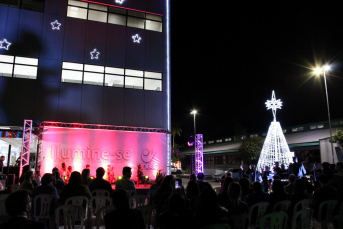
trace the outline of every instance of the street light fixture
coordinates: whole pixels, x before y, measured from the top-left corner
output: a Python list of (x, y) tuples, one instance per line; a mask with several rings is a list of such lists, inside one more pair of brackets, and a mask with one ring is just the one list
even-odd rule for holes
[[(326, 71), (327, 73), (330, 69), (330, 67), (329, 65), (325, 65), (325, 66), (321, 68), (317, 68), (314, 70), (315, 74), (320, 75), (323, 71), (324, 79), (326, 94), (327, 105), (328, 115), (329, 124), (330, 134), (330, 139), (332, 139), (332, 132), (331, 123), (330, 114), (329, 103), (328, 94), (326, 78)], [(334, 165), (334, 157), (333, 142), (331, 142), (332, 157), (333, 163)]]
[[(196, 118), (197, 110), (194, 110), (190, 113), (194, 115), (194, 140), (195, 142), (196, 134)], [(193, 166), (194, 162), (193, 160), (193, 156), (191, 153), (191, 174), (193, 174)], [(195, 146), (195, 152), (196, 150), (196, 144), (194, 144)]]

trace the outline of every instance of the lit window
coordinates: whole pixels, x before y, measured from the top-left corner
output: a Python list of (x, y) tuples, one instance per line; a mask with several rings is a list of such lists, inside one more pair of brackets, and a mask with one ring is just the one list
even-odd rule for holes
[(87, 65), (87, 63), (84, 67), (84, 71), (96, 72), (103, 73), (104, 71), (104, 66), (91, 65)]
[(37, 67), (31, 66), (19, 65), (15, 65), (14, 71), (14, 75), (13, 76), (17, 78), (23, 78), (32, 79), (36, 79), (37, 75)]
[(33, 58), (19, 57), (17, 57), (4, 55), (0, 55), (0, 76), (21, 78), (32, 79), (37, 79), (38, 59)]
[(94, 4), (90, 3), (89, 6), (90, 9), (94, 9), (102, 11), (107, 11), (107, 6), (102, 5), (98, 4)]
[(88, 7), (88, 3), (79, 1), (77, 0), (68, 0), (68, 5), (78, 6), (82, 7), (86, 7), (87, 8)]
[(162, 17), (157, 15), (150, 14), (146, 14), (146, 19), (149, 19), (162, 22)]
[(13, 63), (14, 61), (14, 56), (0, 55), (0, 62)]
[(220, 140), (216, 140), (216, 143), (221, 143), (222, 141), (222, 139), (218, 139)]
[(318, 127), (315, 125), (310, 125), (310, 129), (316, 129)]
[(141, 18), (145, 18), (145, 13), (141, 12), (133, 11), (129, 10), (131, 11), (128, 11), (128, 15)]
[(123, 87), (124, 85), (124, 76), (116, 75), (107, 75), (106, 73), (105, 78), (105, 86), (116, 87)]
[(83, 68), (83, 64), (72, 63), (68, 62), (63, 62), (62, 68), (65, 69), (77, 70), (81, 70), (82, 72)]
[(160, 32), (162, 32), (162, 24), (163, 23), (154, 21), (148, 20), (146, 20), (146, 30), (150, 30)]
[(209, 144), (213, 144), (215, 142), (213, 141), (208, 141)]
[(162, 79), (162, 73), (149, 72), (145, 72), (145, 77), (147, 78)]
[(225, 140), (226, 142), (231, 141), (231, 138), (226, 138)]
[(111, 74), (124, 75), (124, 70), (125, 69), (121, 68), (105, 67), (105, 72)]
[(125, 75), (127, 75), (139, 77), (143, 77), (143, 71), (134, 70), (128, 69), (125, 70)]
[(11, 77), (12, 77), (13, 68), (13, 64), (0, 63), (0, 76)]
[(162, 91), (162, 81), (160, 80), (145, 79), (144, 82), (144, 90), (151, 90), (158, 91)]
[(78, 18), (83, 19), (87, 19), (87, 9), (73, 6), (68, 6), (67, 16), (70, 17)]
[(125, 77), (125, 88), (142, 89), (143, 89), (143, 80), (142, 78), (130, 77)]
[(324, 124), (319, 124), (318, 123), (317, 128), (324, 128)]
[(88, 15), (88, 19), (93, 21), (97, 21), (106, 23), (107, 21), (107, 13), (93, 10), (89, 10)]
[(127, 22), (127, 26), (132, 27), (143, 29), (144, 29), (144, 24), (145, 20), (143, 19), (138, 18), (128, 17)]
[(62, 75), (61, 80), (62, 82), (73, 83), (77, 83), (82, 84), (83, 72), (79, 71), (63, 70), (62, 71)]
[(98, 85), (102, 86), (103, 84), (104, 79), (104, 75), (103, 74), (87, 72), (84, 72), (84, 79), (83, 83), (85, 84)]
[(17, 57), (15, 59), (15, 63), (18, 64), (30, 65), (37, 66), (38, 64), (38, 59), (31, 58)]
[(125, 26), (126, 24), (126, 16), (113, 14), (109, 14), (108, 17), (108, 23), (113, 24), (121, 25)]

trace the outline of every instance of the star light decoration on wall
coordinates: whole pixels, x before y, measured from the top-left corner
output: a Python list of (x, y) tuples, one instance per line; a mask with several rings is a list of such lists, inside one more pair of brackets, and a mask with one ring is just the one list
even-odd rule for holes
[(8, 50), (8, 49), (11, 44), (12, 43), (10, 43), (5, 39), (2, 40), (4, 41), (0, 41), (0, 47), (1, 49), (5, 49)]
[(138, 34), (137, 34), (133, 36), (132, 35), (133, 42), (136, 43), (140, 43), (141, 37), (140, 38)]
[(281, 109), (282, 103), (280, 99), (276, 100), (274, 90), (272, 92), (272, 99), (270, 100), (266, 100), (268, 101), (264, 104), (266, 104), (267, 110), (272, 109), (273, 114), (274, 118), (274, 121), (276, 121), (276, 109)]
[(125, 0), (115, 0), (116, 3), (122, 4), (124, 1)]
[(52, 25), (52, 29), (55, 30), (60, 30), (61, 23), (59, 23), (56, 19), (55, 21), (50, 23)]
[(98, 52), (95, 48), (91, 53), (90, 51), (91, 59), (98, 59), (100, 54), (100, 52)]

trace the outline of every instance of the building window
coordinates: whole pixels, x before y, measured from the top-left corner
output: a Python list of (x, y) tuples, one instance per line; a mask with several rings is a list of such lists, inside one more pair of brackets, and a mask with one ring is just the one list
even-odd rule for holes
[(213, 165), (214, 164), (213, 157), (214, 156), (205, 156), (205, 165)]
[(231, 141), (231, 138), (227, 138), (226, 137), (225, 142)]
[(32, 58), (20, 57), (16, 56), (0, 55), (0, 76), (11, 77), (21, 78), (32, 79), (36, 79), (37, 77), (38, 59)]
[(149, 30), (153, 31), (162, 32), (162, 21), (163, 17), (158, 15), (147, 13), (139, 12), (132, 10), (123, 9), (109, 6), (84, 2), (73, 0), (68, 0), (68, 5), (67, 16), (87, 20), (97, 21), (100, 22), (114, 24), (132, 27)]
[(86, 84), (102, 86), (117, 87), (158, 91), (162, 91), (162, 73), (142, 71), (138, 70), (118, 68), (102, 66), (67, 62), (63, 62), (62, 71), (61, 82), (72, 83)]
[(44, 10), (45, 0), (0, 0), (0, 5), (1, 5), (18, 8), (28, 10), (40, 12), (44, 12)]
[(215, 156), (214, 159), (215, 159), (214, 164), (218, 165), (222, 165), (223, 163), (223, 156)]

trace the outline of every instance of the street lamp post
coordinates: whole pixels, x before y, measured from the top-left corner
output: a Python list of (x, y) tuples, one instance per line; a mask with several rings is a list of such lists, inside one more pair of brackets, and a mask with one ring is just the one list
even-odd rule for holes
[[(190, 113), (194, 115), (194, 140), (195, 142), (196, 134), (196, 116), (197, 112), (198, 111), (194, 110)], [(193, 174), (193, 167), (194, 161), (193, 156), (191, 153), (191, 174)], [(196, 150), (196, 144), (194, 144), (195, 146), (195, 152)]]
[[(325, 87), (326, 93), (326, 98), (328, 114), (329, 125), (330, 133), (330, 139), (332, 139), (332, 132), (331, 121), (330, 114), (329, 103), (328, 94), (327, 85), (326, 76), (326, 72), (330, 70), (330, 66), (326, 65), (323, 69), (318, 68), (314, 70), (316, 74), (321, 74), (319, 73), (323, 72), (324, 78)], [(333, 163), (334, 165), (334, 157), (333, 142), (331, 142), (332, 157)]]

